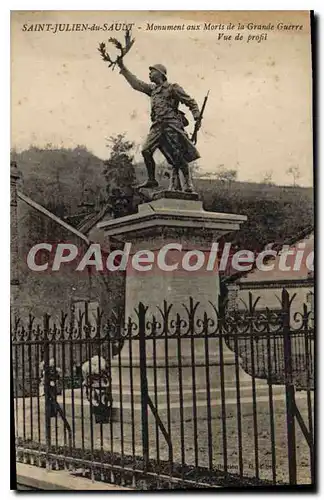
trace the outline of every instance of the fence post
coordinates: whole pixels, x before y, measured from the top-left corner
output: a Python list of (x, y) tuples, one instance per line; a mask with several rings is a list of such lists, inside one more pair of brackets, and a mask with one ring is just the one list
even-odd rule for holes
[(51, 470), (50, 460), (49, 456), (51, 445), (51, 409), (50, 388), (49, 365), (49, 317), (46, 313), (44, 316), (44, 345), (43, 343), (44, 351), (43, 358), (44, 364), (44, 387), (45, 409), (45, 428), (46, 450), (46, 469)]
[(311, 391), (311, 387), (315, 388), (315, 371), (313, 363), (314, 362), (313, 357), (315, 355), (315, 351), (311, 352), (311, 346), (309, 345), (310, 339), (310, 331), (309, 324), (313, 327), (306, 304), (304, 304), (305, 332), (305, 347), (306, 369), (306, 380), (307, 386), (306, 390), (307, 396), (307, 402), (308, 420), (310, 440), (311, 442), (309, 447), (310, 449), (310, 462), (311, 476), (312, 484), (315, 484), (315, 468), (314, 445), (314, 435), (312, 418), (313, 418), (312, 406)]
[[(141, 391), (141, 410), (142, 432), (142, 444), (144, 464), (144, 471), (147, 471), (148, 467), (149, 457), (149, 443), (148, 420), (148, 395), (147, 374), (146, 357), (145, 320), (146, 310), (147, 310), (141, 301), (138, 308), (139, 328), (139, 347), (140, 369)], [(130, 342), (132, 341), (130, 338)]]
[(286, 412), (287, 430), (288, 450), (289, 480), (290, 484), (297, 484), (296, 446), (295, 425), (295, 392), (292, 369), (292, 356), (290, 330), (290, 298), (287, 289), (282, 289), (282, 307), (283, 329), (284, 351), (285, 384), (286, 396)]

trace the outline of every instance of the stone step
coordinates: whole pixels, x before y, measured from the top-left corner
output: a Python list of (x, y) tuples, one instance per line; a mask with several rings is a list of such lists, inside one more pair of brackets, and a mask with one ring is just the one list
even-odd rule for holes
[[(171, 420), (174, 421), (180, 419), (180, 410), (182, 409), (185, 415), (191, 417), (195, 408), (197, 412), (197, 418), (207, 418), (208, 403), (207, 402), (206, 392), (202, 390), (197, 390), (195, 405), (192, 396), (192, 391), (186, 391), (181, 402), (178, 391), (169, 391), (169, 402), (166, 396), (166, 392), (160, 392), (158, 396), (158, 401), (157, 408), (160, 418), (165, 420), (168, 412), (171, 411)], [(113, 390), (113, 421), (118, 422), (122, 418), (123, 422), (129, 423), (133, 422), (133, 413), (135, 421), (139, 421), (141, 417), (141, 391), (134, 391), (132, 403), (131, 393), (123, 393), (122, 398), (122, 405), (120, 401), (119, 393)], [(72, 398), (72, 391), (66, 391), (63, 402), (63, 396), (58, 396), (57, 401), (65, 413), (66, 417), (69, 421), (74, 413), (75, 419), (81, 419), (82, 412), (84, 420), (90, 420), (91, 406), (85, 395), (82, 398), (80, 389), (76, 389)], [(224, 406), (230, 410), (236, 411), (238, 401), (235, 387), (226, 387), (224, 402), (222, 402), (221, 393), (219, 389), (210, 390), (210, 408), (213, 409), (212, 414), (212, 418), (219, 418), (218, 410)], [(252, 406), (253, 402), (260, 403), (269, 403), (269, 390), (267, 384), (260, 384), (256, 385), (256, 397), (254, 401), (251, 385), (250, 387), (244, 386), (240, 388), (240, 405), (248, 404)], [(273, 400), (285, 402), (285, 386), (273, 386)], [(45, 404), (44, 397), (39, 397), (39, 410), (41, 414), (45, 412)], [(38, 403), (37, 398), (32, 398), (33, 413), (36, 415), (38, 410)], [(31, 406), (31, 398), (25, 399), (25, 412), (29, 414)], [(156, 407), (153, 392), (150, 395), (153, 403)], [(150, 418), (154, 419), (150, 408), (148, 412)], [(22, 407), (22, 398), (21, 398), (17, 406)]]

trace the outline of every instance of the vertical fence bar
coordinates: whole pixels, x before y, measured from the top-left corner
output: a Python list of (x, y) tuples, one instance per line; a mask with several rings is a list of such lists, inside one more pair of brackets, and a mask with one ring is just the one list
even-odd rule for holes
[[(90, 417), (89, 421), (90, 427), (90, 448), (91, 464), (90, 468), (91, 474), (91, 480), (94, 481), (94, 469), (93, 465), (94, 461), (94, 421), (93, 400), (95, 393), (95, 386), (93, 374), (95, 374), (92, 364), (94, 355), (93, 342), (91, 331), (91, 326), (89, 322), (88, 313), (88, 304), (89, 303), (85, 302), (85, 306), (84, 315), (81, 314), (79, 320), (79, 326), (82, 339), (82, 332), (83, 318), (84, 320), (84, 328), (87, 333), (88, 340), (89, 354), (88, 358), (89, 360), (89, 373), (88, 377), (90, 388)], [(101, 372), (100, 371), (100, 359), (98, 355), (98, 360), (97, 371)]]
[[(165, 338), (164, 336), (165, 358), (165, 370), (166, 392), (167, 414), (167, 422), (169, 439), (171, 440), (171, 419), (170, 396), (170, 387), (169, 364), (169, 356), (168, 337), (169, 333), (166, 325), (164, 332)], [(171, 477), (172, 475), (173, 467), (173, 463), (169, 460), (169, 473)]]
[[(153, 318), (153, 322), (154, 326), (152, 333), (152, 343), (153, 365), (153, 374), (154, 396), (154, 401), (155, 407), (158, 413), (158, 396), (157, 373), (157, 356), (156, 341), (157, 343), (156, 336), (156, 329), (155, 318)], [(159, 428), (157, 420), (155, 418), (155, 442), (156, 450), (157, 470), (157, 474), (161, 473), (160, 472), (160, 451), (159, 447), (160, 443), (159, 438)]]
[(51, 471), (51, 465), (50, 461), (49, 454), (51, 450), (51, 409), (50, 386), (49, 359), (49, 317), (46, 313), (44, 316), (44, 341), (43, 345), (44, 351), (43, 355), (44, 359), (44, 383), (45, 405), (45, 429), (46, 451), (46, 469)]
[[(25, 336), (23, 336), (22, 339), (21, 348), (22, 354), (22, 358), (21, 363), (22, 361), (22, 394), (23, 414), (23, 440), (26, 441), (26, 403), (25, 398), (26, 398), (25, 377), (25, 344), (24, 340)], [(24, 327), (22, 327), (22, 331), (25, 333)]]
[[(63, 414), (66, 415), (66, 376), (65, 353), (65, 321), (66, 317), (63, 312), (61, 312), (60, 333), (61, 350), (62, 358), (62, 387), (63, 409)], [(63, 434), (64, 452), (64, 457), (66, 456), (67, 441), (66, 436), (66, 427), (64, 426)], [(66, 464), (66, 460), (64, 459), (64, 468), (67, 468)], [(71, 454), (71, 450), (70, 451)]]
[(32, 333), (33, 319), (31, 315), (30, 315), (29, 319), (28, 332), (28, 338), (29, 346), (28, 344), (29, 372), (29, 388), (30, 394), (29, 392), (30, 400), (30, 438), (32, 442), (33, 440), (33, 378), (32, 374), (33, 370), (32, 355), (32, 343), (34, 339), (32, 337)]
[[(56, 374), (57, 372), (57, 350), (56, 333), (57, 331), (55, 323), (54, 326), (54, 333), (52, 347), (53, 351), (54, 371)], [(58, 447), (58, 415), (56, 411), (55, 413), (55, 442), (56, 450)], [(56, 379), (55, 381), (55, 385), (54, 389), (55, 401), (57, 398), (57, 393), (61, 383), (61, 381)], [(58, 468), (58, 464), (56, 461), (56, 468)]]
[[(133, 465), (133, 470), (135, 467), (135, 456), (136, 452), (135, 441), (135, 421), (134, 398), (134, 392), (133, 369), (133, 342), (131, 333), (132, 331), (132, 325), (131, 320), (127, 326), (127, 334), (129, 350), (129, 365), (130, 375), (129, 373), (130, 379), (130, 393), (131, 415), (131, 449)], [(132, 475), (132, 487), (135, 488), (136, 484), (135, 472)]]
[(69, 330), (69, 372), (71, 383), (71, 407), (72, 429), (72, 445), (75, 449), (75, 412), (74, 395), (75, 397), (74, 390), (74, 386), (73, 363), (73, 345), (74, 347), (73, 337), (75, 328), (75, 324), (74, 305), (72, 305), (71, 310)]
[[(99, 374), (104, 368), (105, 376), (107, 376), (107, 384), (109, 387), (109, 378), (111, 373), (106, 364), (103, 354), (104, 349), (102, 344), (103, 340), (101, 336), (102, 327), (101, 322), (101, 314), (99, 308), (97, 308), (96, 325), (96, 337), (98, 344), (99, 368)], [(99, 425), (100, 441), (100, 463), (103, 463), (104, 446), (103, 439), (103, 424), (101, 420)], [(102, 387), (102, 379), (100, 375), (99, 382), (99, 396), (100, 406), (105, 399), (106, 401), (106, 393), (107, 389)], [(101, 466), (100, 474), (101, 480), (104, 480), (104, 470)], [(86, 321), (89, 321), (88, 314), (88, 309), (86, 309)], [(103, 359), (105, 365), (103, 368), (101, 364)], [(102, 391), (105, 390), (105, 394), (103, 397)]]
[(140, 369), (141, 391), (141, 410), (142, 432), (142, 445), (144, 465), (144, 472), (148, 471), (149, 457), (149, 443), (148, 420), (148, 393), (147, 376), (146, 353), (146, 344), (145, 333), (146, 335), (145, 322), (146, 308), (142, 302), (140, 302), (138, 308), (139, 330), (139, 347)]
[(239, 340), (238, 338), (239, 334), (236, 327), (234, 329), (234, 344), (235, 366), (236, 393), (236, 400), (237, 420), (238, 442), (238, 448), (239, 468), (239, 472), (241, 479), (243, 476), (243, 460), (242, 449), (243, 451), (242, 442), (242, 423), (241, 410), (240, 387), (240, 371), (239, 348)]
[(286, 397), (286, 413), (287, 429), (288, 449), (289, 483), (295, 485), (297, 482), (296, 444), (295, 429), (295, 389), (293, 384), (292, 363), (292, 356), (290, 332), (290, 300), (287, 290), (283, 289), (282, 294), (283, 322), (284, 350), (285, 383)]
[(83, 355), (83, 351), (84, 345), (86, 348), (86, 342), (83, 338), (80, 343), (80, 372), (81, 370), (80, 377), (80, 406), (81, 428), (81, 447), (84, 452), (85, 446), (85, 428), (84, 423), (85, 419), (84, 414), (84, 386), (83, 381), (82, 366), (84, 362)]
[(210, 366), (209, 355), (208, 322), (208, 318), (206, 312), (204, 314), (204, 334), (205, 366), (206, 388), (207, 426), (208, 455), (208, 465), (210, 470), (212, 470), (213, 464), (213, 447), (212, 430), (211, 421), (212, 423), (211, 408), (211, 398), (210, 375)]
[(255, 471), (255, 475), (256, 479), (259, 479), (259, 461), (258, 438), (257, 406), (256, 389), (256, 383), (255, 379), (257, 374), (255, 367), (255, 341), (257, 344), (256, 350), (257, 352), (257, 368), (259, 364), (259, 355), (258, 342), (259, 340), (257, 336), (258, 335), (254, 328), (254, 320), (257, 313), (256, 312), (253, 305), (252, 293), (249, 291), (249, 300), (250, 322), (250, 332), (249, 330), (250, 342), (251, 368), (252, 374), (252, 397), (253, 419), (254, 445)]
[[(308, 324), (308, 313), (306, 304), (304, 304), (305, 332), (304, 330), (305, 342), (305, 347), (306, 369), (306, 382), (307, 404), (308, 420), (309, 432), (311, 437), (310, 458), (310, 466), (311, 478), (312, 484), (315, 484), (315, 474), (314, 451), (314, 445), (313, 422), (313, 416), (311, 396), (311, 374), (310, 375), (311, 365), (310, 361), (311, 359), (311, 351), (309, 347), (309, 336), (310, 334)], [(312, 375), (314, 378), (314, 372), (313, 370)]]
[[(267, 310), (267, 356), (268, 378), (268, 384), (269, 406), (270, 430), (271, 449), (272, 469), (272, 479), (274, 484), (276, 484), (276, 454), (275, 431), (274, 415), (273, 394), (272, 382), (273, 374), (273, 369), (272, 365), (273, 361), (273, 357), (271, 347), (271, 336), (276, 334), (271, 334), (270, 327), (270, 312), (271, 311)], [(273, 343), (274, 349), (275, 353), (275, 343)]]
[(15, 407), (16, 433), (16, 438), (20, 437), (19, 436), (19, 404), (20, 396), (19, 391), (20, 393), (19, 386), (19, 369), (18, 358), (19, 350), (18, 348), (19, 346), (17, 338), (17, 334), (16, 327), (15, 328), (15, 341), (13, 344), (13, 350), (15, 354), (14, 362), (15, 370), (14, 380), (15, 402)]
[[(277, 336), (279, 337), (273, 336), (272, 341), (273, 339), (273, 362), (272, 373), (275, 378), (277, 378), (280, 373), (280, 363), (278, 369), (278, 357), (277, 346), (282, 344), (282, 332), (279, 333), (281, 334)], [(280, 321), (281, 319), (281, 318), (282, 314), (280, 317)], [(280, 355), (279, 358), (280, 360)]]
[(92, 361), (92, 357), (93, 353), (90, 332), (89, 335), (88, 343), (89, 351), (89, 381), (90, 389), (89, 393), (90, 401), (90, 416), (89, 420), (90, 430), (90, 444), (91, 466), (91, 480), (94, 481), (94, 470), (92, 465), (94, 461), (94, 422), (93, 418), (94, 414), (93, 409), (94, 385), (93, 382)]
[[(124, 428), (123, 405), (123, 380), (122, 382), (123, 377), (122, 364), (121, 354), (121, 350), (122, 349), (118, 348), (118, 368), (119, 390), (119, 394), (120, 406), (119, 410), (120, 430), (120, 442), (121, 450), (120, 448), (121, 460), (121, 465), (123, 469), (125, 465), (124, 454)], [(124, 473), (122, 470), (121, 475), (121, 485), (124, 485)]]
[(221, 387), (221, 410), (222, 432), (223, 463), (224, 471), (225, 475), (227, 475), (228, 471), (227, 446), (227, 429), (226, 408), (225, 385), (224, 361), (223, 346), (223, 342), (225, 342), (224, 330), (225, 314), (224, 308), (220, 306), (219, 317), (219, 329), (218, 333), (219, 355), (220, 377)]
[[(77, 337), (80, 341), (80, 371), (81, 385), (80, 394), (81, 402), (80, 400), (81, 406), (81, 412), (80, 410), (81, 416), (81, 445), (82, 451), (84, 454), (85, 446), (85, 423), (84, 400), (84, 383), (82, 368), (83, 363), (87, 361), (87, 347), (88, 349), (87, 340), (87, 333), (83, 332), (82, 325), (82, 321), (78, 323), (78, 332)], [(74, 384), (74, 377), (71, 381), (71, 388)], [(74, 307), (71, 312), (74, 319)], [(91, 418), (90, 414), (89, 416), (90, 420)]]
[[(41, 333), (40, 327), (41, 326), (37, 325), (36, 332), (36, 340), (37, 338), (36, 347), (36, 362), (35, 360), (36, 365), (36, 369), (37, 389), (37, 420), (38, 438), (38, 442), (39, 450), (41, 447), (41, 428), (40, 405), (40, 369), (39, 371), (40, 365), (40, 345), (41, 339), (40, 341)], [(38, 465), (42, 464), (41, 463), (40, 454), (38, 460)]]
[[(111, 363), (113, 351), (112, 346), (112, 337), (113, 337), (112, 333), (110, 329), (108, 329), (107, 334), (107, 358), (109, 370), (110, 374), (112, 371), (112, 366), (111, 368), (112, 363)], [(114, 465), (114, 433), (113, 418), (110, 418), (109, 426), (110, 436), (110, 449), (111, 461), (111, 465)], [(112, 484), (116, 483), (115, 482), (115, 476), (113, 468), (111, 468), (110, 473), (110, 479)]]
[(184, 418), (183, 395), (183, 384), (182, 363), (181, 340), (181, 319), (179, 313), (177, 313), (177, 329), (176, 334), (177, 340), (178, 362), (178, 367), (179, 389), (179, 399), (180, 421), (180, 437), (181, 459), (181, 472), (182, 480), (184, 477), (185, 456), (184, 429)]
[(263, 373), (261, 374), (258, 373), (257, 376), (260, 377), (260, 376), (263, 377), (267, 378), (267, 338), (267, 334), (266, 337), (262, 336), (261, 344), (262, 360), (262, 365)]
[(257, 409), (256, 387), (255, 374), (255, 370), (254, 347), (255, 335), (251, 331), (251, 357), (252, 379), (252, 395), (253, 417), (254, 444), (255, 468), (255, 475), (256, 479), (259, 479), (259, 461), (258, 438), (258, 432)]
[[(100, 340), (97, 335), (98, 335), (98, 329), (97, 327), (96, 336), (96, 342), (98, 349), (97, 348), (98, 356), (98, 380), (96, 383), (96, 387), (98, 382), (98, 404), (101, 405), (102, 399), (102, 379), (101, 374), (103, 369), (102, 365)], [(102, 423), (100, 420), (99, 424), (100, 446), (100, 462), (102, 463), (103, 440), (103, 430)], [(97, 425), (94, 427), (97, 427), (98, 423), (96, 420), (97, 417), (95, 415), (95, 421)], [(102, 477), (102, 469), (100, 469), (101, 479)], [(86, 312), (86, 325), (87, 323), (87, 314)], [(91, 420), (93, 424), (93, 416)], [(91, 328), (90, 324), (88, 328)], [(94, 391), (95, 392), (96, 388)]]
[(191, 361), (192, 385), (192, 405), (193, 413), (194, 449), (195, 471), (195, 480), (197, 480), (198, 458), (198, 440), (197, 417), (197, 404), (196, 381), (195, 358), (195, 346), (194, 342), (195, 338), (195, 331), (193, 301), (192, 297), (190, 297), (190, 304), (189, 325)]

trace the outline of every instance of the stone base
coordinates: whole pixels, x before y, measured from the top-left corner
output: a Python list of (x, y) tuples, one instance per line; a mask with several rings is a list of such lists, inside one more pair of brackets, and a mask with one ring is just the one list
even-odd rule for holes
[(170, 199), (191, 200), (195, 200), (193, 201), (199, 200), (199, 196), (197, 192), (192, 192), (192, 193), (180, 191), (174, 191), (162, 190), (153, 193), (152, 198), (153, 200), (164, 199)]
[[(129, 268), (126, 272), (125, 297), (125, 319), (131, 318), (136, 326), (139, 320), (136, 310), (141, 301), (148, 309), (145, 314), (145, 326), (154, 319), (163, 326), (166, 316), (162, 311), (166, 300), (168, 307), (166, 330), (169, 334), (166, 340), (163, 334), (155, 336), (155, 341), (147, 335), (145, 341), (148, 385), (153, 388), (155, 383), (159, 393), (159, 410), (168, 413), (168, 402), (172, 400), (172, 419), (178, 420), (181, 397), (179, 393), (179, 376), (182, 377), (182, 385), (189, 414), (193, 412), (195, 393), (198, 407), (202, 409), (205, 419), (208, 381), (209, 376), (209, 390), (212, 398), (217, 394), (215, 404), (221, 402), (221, 376), (224, 369), (224, 384), (229, 387), (235, 402), (235, 393), (237, 372), (234, 353), (224, 345), (221, 354), (218, 339), (195, 335), (194, 329), (202, 325), (206, 314), (211, 325), (217, 325), (218, 319), (217, 308), (220, 290), (217, 266), (203, 266), (194, 272), (183, 265), (182, 256), (177, 254), (174, 258), (182, 260), (171, 272), (156, 266), (149, 272)], [(239, 229), (241, 225), (247, 218), (241, 215), (205, 211), (197, 193), (164, 190), (152, 193), (153, 201), (139, 205), (138, 213), (112, 220), (99, 222), (98, 227), (105, 231), (105, 236), (124, 243), (132, 242), (132, 253), (139, 251), (150, 251), (155, 255), (168, 244), (182, 245), (174, 252), (200, 251), (206, 265), (211, 251), (212, 245), (226, 234)], [(126, 413), (128, 404), (131, 412), (131, 404), (138, 405), (140, 414), (140, 393), (139, 340), (132, 339), (131, 360), (129, 341), (126, 340), (120, 355), (120, 366), (113, 359), (112, 364), (112, 380), (117, 392), (117, 397), (122, 400), (123, 419), (127, 419)], [(194, 325), (192, 337), (179, 334), (172, 335), (170, 328), (175, 325), (178, 317)], [(239, 368), (240, 384), (252, 387), (252, 378)], [(131, 385), (135, 399), (131, 399)], [(150, 395), (154, 401), (154, 391), (150, 391)], [(118, 388), (122, 388), (122, 395), (119, 396)], [(169, 256), (172, 264), (171, 249)], [(206, 362), (206, 350), (209, 355)]]
[(16, 462), (17, 484), (17, 490), (30, 490), (34, 491), (41, 490), (48, 490), (52, 491), (63, 490), (92, 491), (96, 490), (105, 491), (130, 491), (133, 489), (104, 482), (94, 481), (79, 476), (73, 476), (70, 472), (61, 470), (53, 470), (49, 471), (32, 465)]
[[(179, 391), (180, 387), (179, 379), (182, 378), (182, 388), (192, 393), (194, 389), (199, 392), (206, 392), (209, 378), (209, 390), (220, 390), (222, 385), (222, 372), (223, 374), (223, 384), (228, 387), (232, 388), (236, 388), (236, 372), (234, 354), (230, 351), (225, 350), (221, 363), (219, 356), (215, 354), (209, 356), (207, 369), (205, 356), (195, 354), (194, 367), (190, 356), (181, 355), (181, 359), (173, 354), (166, 358), (160, 355), (156, 356), (155, 360), (147, 354), (146, 363), (146, 374), (148, 385), (153, 388), (156, 384), (158, 391), (167, 391), (167, 387), (174, 390)], [(111, 361), (111, 374), (113, 386), (117, 388), (121, 387), (122, 391), (129, 392), (132, 385), (135, 390), (140, 390), (141, 385), (140, 366), (140, 361), (138, 356), (133, 355), (131, 363), (127, 358), (125, 353), (120, 362), (120, 367), (117, 359)], [(239, 365), (238, 372), (238, 376), (241, 384), (251, 385), (252, 379)], [(181, 361), (181, 369), (179, 364)]]
[[(195, 403), (193, 402), (192, 391), (184, 390), (180, 399), (179, 389), (171, 388), (168, 399), (166, 391), (158, 391), (156, 404), (153, 388), (149, 388), (149, 394), (153, 404), (157, 408), (159, 416), (166, 428), (168, 424), (168, 413), (170, 413), (170, 422), (175, 423), (179, 422), (182, 412), (184, 421), (192, 420), (194, 411), (198, 420), (208, 418), (208, 406), (205, 390), (197, 390)], [(141, 393), (140, 388), (134, 389), (132, 398), (130, 391), (123, 391), (120, 398), (119, 388), (113, 386), (113, 395), (112, 422), (134, 425), (140, 430), (141, 422)], [(70, 390), (65, 391), (65, 415), (70, 424), (72, 423), (72, 415), (74, 414), (75, 421), (81, 421), (76, 427), (80, 428), (82, 415), (85, 427), (89, 428), (91, 417), (90, 404), (86, 397), (81, 398), (81, 389), (75, 389), (72, 405), (72, 394)], [(219, 420), (220, 414), (224, 404), (227, 413), (237, 414), (237, 400), (238, 394), (235, 387), (224, 386), (225, 397), (223, 402), (220, 389), (210, 390), (210, 420)], [(256, 380), (256, 403), (269, 403), (269, 388), (266, 381)], [(241, 383), (239, 391), (240, 405), (252, 405), (253, 401), (252, 384)], [(272, 385), (273, 398), (285, 402), (285, 386)], [(39, 399), (39, 414), (45, 416), (45, 402), (43, 397)], [(33, 413), (35, 426), (37, 422), (37, 399), (33, 397)], [(30, 403), (29, 398), (26, 402), (26, 410), (27, 421), (29, 421)], [(155, 418), (149, 408), (148, 415), (149, 422), (155, 422)], [(56, 398), (63, 410), (63, 395)], [(51, 418), (52, 426), (55, 427), (55, 418)], [(95, 423), (94, 414), (92, 420), (94, 425), (101, 425)], [(109, 427), (109, 422), (102, 425)], [(58, 415), (58, 422), (62, 421)]]

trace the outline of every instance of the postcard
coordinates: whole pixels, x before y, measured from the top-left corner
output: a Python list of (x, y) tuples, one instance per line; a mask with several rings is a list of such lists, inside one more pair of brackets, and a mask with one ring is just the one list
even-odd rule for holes
[(314, 14), (306, 11), (11, 11), (11, 324), (13, 424), (16, 452), (16, 490), (182, 490), (245, 487), (315, 486), (314, 380), (315, 376), (313, 131)]

